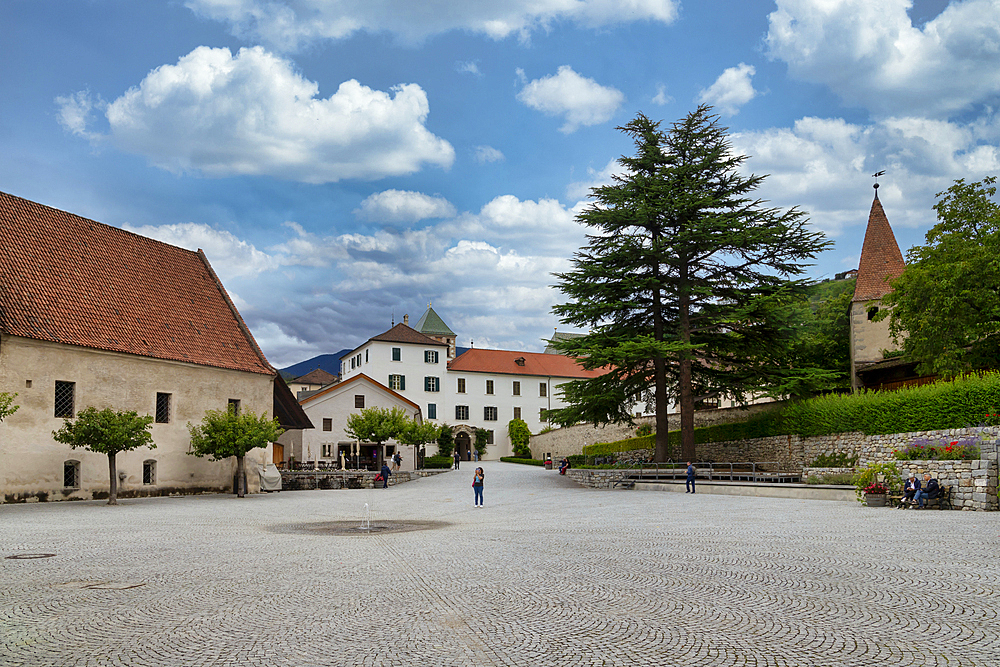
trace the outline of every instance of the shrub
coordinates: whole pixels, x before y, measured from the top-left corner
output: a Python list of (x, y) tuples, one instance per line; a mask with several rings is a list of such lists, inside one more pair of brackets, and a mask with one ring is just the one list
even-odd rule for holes
[(544, 465), (544, 461), (536, 459), (515, 457), (500, 457), (501, 462), (529, 465), (538, 466)]
[(854, 476), (848, 473), (840, 473), (840, 474), (810, 475), (807, 479), (807, 484), (816, 485), (852, 485)]
[[(864, 493), (887, 493), (902, 488), (902, 479), (899, 470), (895, 463), (868, 463), (866, 468), (857, 472), (851, 479), (856, 488), (856, 498), (862, 502)], [(880, 475), (884, 481), (878, 481)]]
[(609, 443), (598, 443), (583, 447), (583, 455), (587, 457), (599, 456), (613, 454), (620, 452), (630, 451), (642, 449), (651, 449), (655, 448), (655, 435), (650, 434)]
[(508, 434), (513, 454), (519, 458), (530, 458), (529, 442), (531, 434), (526, 422), (520, 419), (513, 419), (508, 422)]
[(438, 456), (425, 457), (423, 463), (423, 467), (429, 469), (448, 469), (455, 463), (451, 456)]
[(653, 429), (651, 424), (645, 423), (640, 425), (636, 429), (636, 435), (640, 437), (643, 436), (647, 436), (653, 434)]

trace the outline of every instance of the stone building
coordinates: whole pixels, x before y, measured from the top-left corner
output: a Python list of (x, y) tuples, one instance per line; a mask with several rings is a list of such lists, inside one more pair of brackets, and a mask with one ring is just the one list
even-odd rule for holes
[[(277, 416), (285, 428), (312, 427), (282, 380), (264, 356), (202, 251), (192, 252), (0, 192), (0, 391), (16, 393), (19, 410), (0, 423), (0, 496), (6, 501), (100, 498), (109, 491), (108, 457), (55, 442), (51, 434), (85, 407), (131, 410), (154, 416), (152, 435), (156, 447), (118, 454), (121, 497), (232, 490), (236, 461), (214, 462), (188, 455), (190, 440), (187, 422), (200, 423), (206, 410), (234, 408)], [(270, 457), (271, 451), (257, 450), (247, 457), (250, 471)], [(258, 487), (257, 474), (248, 475), (251, 492)]]

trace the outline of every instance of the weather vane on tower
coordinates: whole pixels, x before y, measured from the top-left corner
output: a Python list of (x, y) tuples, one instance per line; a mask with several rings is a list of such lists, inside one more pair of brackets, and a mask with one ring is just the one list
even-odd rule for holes
[(875, 180), (874, 186), (873, 186), (876, 192), (876, 198), (877, 196), (877, 191), (879, 187), (878, 177), (883, 175), (887, 172), (885, 170), (881, 170), (872, 175)]

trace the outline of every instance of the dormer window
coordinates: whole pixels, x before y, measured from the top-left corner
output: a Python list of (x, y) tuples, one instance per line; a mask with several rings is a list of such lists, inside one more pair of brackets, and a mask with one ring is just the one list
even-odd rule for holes
[(524, 357), (520, 357), (516, 359), (515, 360), (515, 364), (522, 367), (525, 366), (525, 359)]

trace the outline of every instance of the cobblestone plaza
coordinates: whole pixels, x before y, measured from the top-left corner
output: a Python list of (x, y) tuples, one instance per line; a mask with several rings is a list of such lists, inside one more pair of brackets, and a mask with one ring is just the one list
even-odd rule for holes
[[(11, 666), (77, 665), (278, 666), (343, 665), (763, 665), (828, 666), (908, 665), (1000, 666), (1000, 513), (874, 510), (855, 503), (584, 489), (549, 470), (486, 462), (485, 508), (473, 508), (472, 466), (383, 490), (317, 490), (250, 496), (207, 496), (122, 500), (117, 508), (94, 502), (0, 505), (0, 664)], [(357, 532), (368, 503), (377, 532)], [(56, 554), (47, 558), (6, 558), (26, 554)]]

